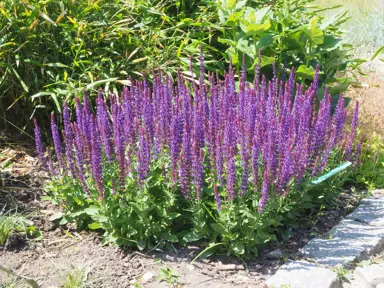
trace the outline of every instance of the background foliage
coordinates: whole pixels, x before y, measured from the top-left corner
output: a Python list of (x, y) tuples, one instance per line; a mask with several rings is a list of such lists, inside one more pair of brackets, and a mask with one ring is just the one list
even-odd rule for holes
[[(344, 84), (330, 90), (333, 95), (346, 90), (350, 79), (337, 77), (337, 72), (344, 72), (349, 64), (356, 69), (360, 62), (351, 59), (349, 46), (340, 42), (343, 33), (338, 26), (347, 20), (346, 14), (342, 13), (325, 21), (319, 12), (324, 10), (312, 4), (312, 0), (243, 1), (185, 0), (172, 1), (168, 0), (109, 1), (77, 0), (35, 0), (25, 1), (5, 0), (0, 3), (0, 30), (2, 35), (0, 39), (0, 106), (3, 125), (12, 123), (19, 127), (30, 126), (30, 118), (36, 114), (44, 119), (53, 108), (59, 112), (63, 102), (74, 103), (74, 95), (86, 90), (92, 97), (99, 86), (114, 92), (120, 85), (130, 85), (129, 77), (137, 78), (145, 74), (151, 74), (152, 67), (159, 67), (173, 77), (179, 68), (188, 75), (189, 57), (198, 57), (199, 46), (203, 45), (206, 69), (222, 74), (231, 57), (239, 69), (241, 56), (245, 54), (248, 73), (251, 78), (255, 67), (258, 49), (263, 49), (262, 64), (263, 73), (271, 76), (272, 64), (275, 60), (278, 71), (294, 67), (298, 69), (298, 77), (303, 81), (313, 78), (315, 68), (318, 63), (323, 71), (321, 85), (326, 81), (331, 86), (335, 81)], [(194, 65), (194, 73), (198, 74), (198, 66)]]

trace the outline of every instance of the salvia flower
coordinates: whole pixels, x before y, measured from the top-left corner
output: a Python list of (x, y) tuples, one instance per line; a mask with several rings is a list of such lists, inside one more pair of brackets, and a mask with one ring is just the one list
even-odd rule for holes
[(35, 118), (33, 119), (34, 123), (34, 129), (35, 143), (38, 156), (39, 159), (41, 164), (46, 169), (48, 168), (44, 154), (44, 147), (42, 139), (41, 131), (36, 119)]
[(55, 151), (59, 166), (62, 170), (64, 167), (63, 168), (62, 154), (62, 147), (59, 133), (57, 125), (55, 121), (54, 115), (52, 112), (51, 117), (51, 128), (54, 146)]
[[(107, 102), (99, 90), (95, 111), (85, 93), (82, 102), (75, 96), (75, 120), (71, 123), (70, 110), (65, 104), (63, 110), (63, 136), (66, 157), (62, 157), (63, 150), (58, 127), (52, 114), (51, 127), (55, 154), (62, 173), (70, 170), (74, 180), (81, 184), (87, 197), (98, 195), (103, 198), (106, 184), (112, 183), (112, 193), (130, 193), (124, 189), (128, 183), (142, 187), (146, 180), (149, 184), (154, 179), (160, 179), (175, 190), (179, 189), (185, 198), (203, 201), (210, 197), (216, 202), (217, 210), (221, 210), (222, 200), (234, 201), (238, 196), (256, 195), (260, 200), (259, 211), (263, 212), (271, 197), (280, 197), (287, 194), (292, 184), (300, 185), (305, 177), (314, 176), (324, 170), (334, 152), (340, 154), (346, 160), (356, 161), (363, 141), (356, 145), (355, 141), (358, 123), (358, 102), (355, 109), (350, 130), (345, 129), (346, 111), (342, 95), (333, 114), (331, 96), (326, 88), (319, 105), (315, 102), (319, 86), (320, 72), (317, 66), (314, 82), (306, 90), (304, 85), (295, 84), (294, 67), (287, 80), (278, 77), (275, 65), (273, 69), (273, 78), (270, 82), (264, 75), (260, 78), (260, 61), (256, 68), (256, 74), (252, 87), (248, 82), (244, 63), (238, 78), (231, 64), (229, 70), (222, 78), (208, 73), (208, 82), (204, 81), (205, 73), (203, 56), (201, 55), (199, 79), (188, 79), (189, 84), (179, 71), (176, 83), (159, 71), (157, 76), (153, 71), (153, 87), (146, 81), (131, 81), (132, 85), (124, 88), (121, 95), (111, 95)], [(39, 127), (34, 119), (37, 154), (43, 166), (48, 167)], [(202, 194), (206, 189), (205, 184), (211, 186), (213, 181), (213, 193)], [(240, 79), (238, 92), (236, 88), (236, 79)], [(164, 177), (158, 177), (152, 173), (161, 173)]]

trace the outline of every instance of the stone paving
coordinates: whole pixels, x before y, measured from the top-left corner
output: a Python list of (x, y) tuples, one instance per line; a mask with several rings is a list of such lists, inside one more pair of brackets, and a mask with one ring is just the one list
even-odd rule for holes
[(277, 273), (267, 281), (268, 287), (281, 288), (307, 288), (311, 287), (316, 288), (384, 288), (384, 258), (381, 263), (377, 263), (370, 265), (356, 268), (349, 279), (342, 275), (351, 264), (360, 262), (368, 259), (372, 255), (376, 255), (384, 250), (384, 197), (382, 193), (377, 194), (362, 200), (358, 208), (357, 208), (322, 238), (318, 237), (314, 238), (303, 248), (299, 251), (298, 255), (302, 260), (290, 261), (281, 266)]

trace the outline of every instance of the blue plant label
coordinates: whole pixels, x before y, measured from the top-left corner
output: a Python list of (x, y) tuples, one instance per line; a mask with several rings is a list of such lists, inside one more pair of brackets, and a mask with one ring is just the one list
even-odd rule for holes
[(348, 167), (352, 164), (351, 162), (347, 161), (329, 172), (325, 174), (317, 179), (311, 182), (314, 184), (318, 184), (322, 182), (336, 174), (342, 171)]

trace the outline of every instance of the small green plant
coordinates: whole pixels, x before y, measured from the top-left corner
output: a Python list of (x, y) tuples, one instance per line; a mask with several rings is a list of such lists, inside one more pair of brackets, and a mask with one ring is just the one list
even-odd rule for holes
[(165, 281), (169, 284), (167, 285), (175, 285), (177, 282), (179, 278), (179, 275), (172, 269), (167, 266), (160, 268), (159, 276), (156, 278), (160, 281)]
[(16, 231), (23, 233), (28, 237), (37, 238), (41, 237), (41, 234), (38, 228), (35, 226), (22, 215), (17, 213), (13, 214), (9, 212), (0, 214), (0, 247), (6, 244), (7, 240), (11, 233)]
[(337, 266), (332, 269), (337, 275), (340, 280), (344, 282), (349, 282), (348, 276), (349, 276), (350, 273), (351, 272), (342, 266)]
[(348, 181), (356, 185), (361, 186), (369, 191), (376, 189), (384, 188), (384, 141), (383, 137), (373, 132), (373, 134), (366, 138), (362, 147), (361, 150), (359, 161), (350, 177)]
[(63, 278), (62, 285), (63, 288), (82, 288), (86, 287), (87, 274), (84, 269), (82, 269), (74, 268), (66, 272)]

